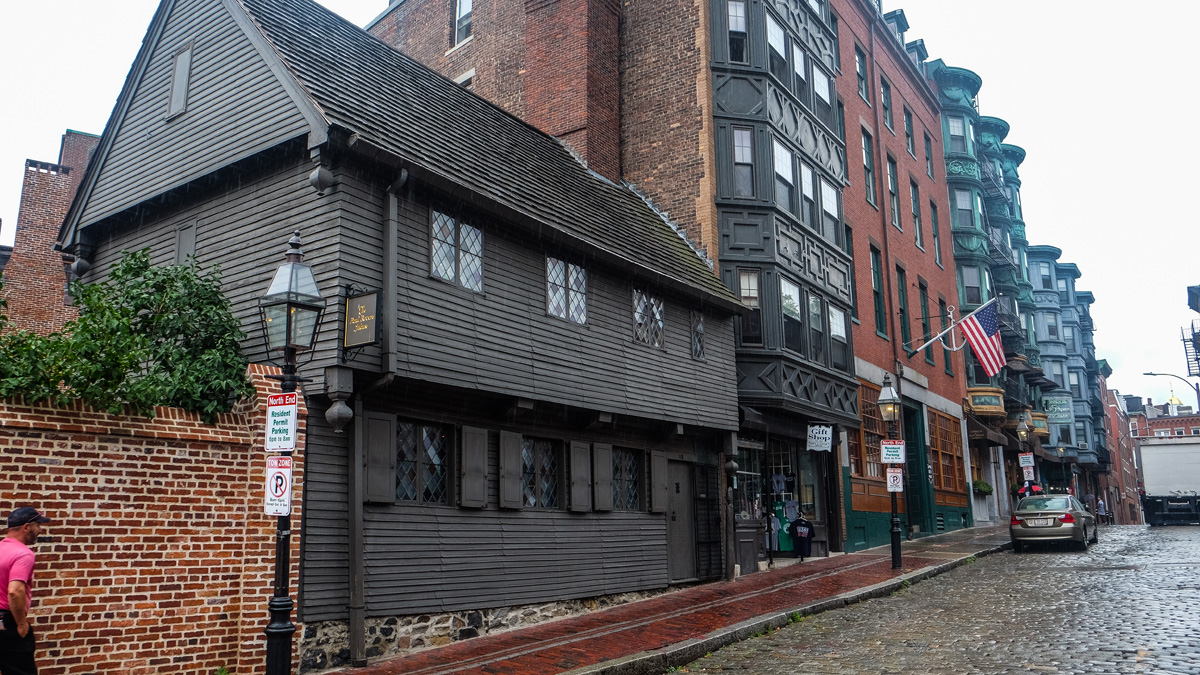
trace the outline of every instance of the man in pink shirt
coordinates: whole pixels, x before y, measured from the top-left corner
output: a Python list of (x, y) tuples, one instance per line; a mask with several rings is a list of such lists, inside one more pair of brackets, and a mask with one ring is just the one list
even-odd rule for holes
[(35, 637), (28, 619), (28, 613), (32, 600), (34, 552), (29, 548), (43, 531), (42, 524), (51, 520), (31, 506), (22, 506), (12, 511), (7, 518), (7, 535), (0, 542), (0, 589), (7, 589), (0, 596), (0, 675), (36, 675), (37, 670), (34, 657)]

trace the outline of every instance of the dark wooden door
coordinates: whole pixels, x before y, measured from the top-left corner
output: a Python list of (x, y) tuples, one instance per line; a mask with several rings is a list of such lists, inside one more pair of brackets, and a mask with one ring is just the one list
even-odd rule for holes
[(669, 578), (672, 582), (697, 578), (695, 548), (695, 521), (693, 491), (692, 467), (690, 463), (670, 461), (668, 467), (667, 529)]

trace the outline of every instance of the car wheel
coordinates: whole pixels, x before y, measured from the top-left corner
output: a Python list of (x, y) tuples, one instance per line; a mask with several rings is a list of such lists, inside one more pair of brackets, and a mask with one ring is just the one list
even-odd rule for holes
[(1098, 544), (1098, 524), (1093, 530), (1091, 541), (1092, 544)]
[(1088, 550), (1089, 545), (1089, 541), (1085, 527), (1082, 538), (1079, 542), (1076, 542), (1076, 547), (1078, 551), (1085, 552)]
[(1025, 549), (1025, 545), (1024, 542), (1015, 540), (1012, 542), (1013, 548), (1013, 552), (1017, 554), (1023, 553)]

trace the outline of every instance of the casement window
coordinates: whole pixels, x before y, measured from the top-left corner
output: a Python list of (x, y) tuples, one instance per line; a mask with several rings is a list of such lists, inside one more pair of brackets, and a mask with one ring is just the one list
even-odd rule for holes
[(911, 349), (911, 334), (907, 292), (906, 273), (902, 267), (896, 267), (896, 273), (898, 300), (898, 311), (900, 326), (900, 332), (902, 343), (902, 347), (906, 350)]
[(773, 140), (773, 148), (775, 179), (775, 202), (781, 208), (790, 212), (795, 212), (795, 193), (794, 162), (792, 152), (785, 146), (777, 140)]
[(924, 134), (924, 138), (925, 158), (927, 170), (927, 175), (932, 178), (934, 177), (934, 163), (932, 149), (932, 142), (930, 137), (928, 134)]
[(186, 111), (190, 80), (190, 74), (193, 50), (193, 43), (189, 42), (177, 49), (173, 57), (172, 72), (168, 97), (168, 104), (166, 117), (170, 119)]
[(1053, 362), (1050, 367), (1051, 377), (1059, 387), (1064, 389), (1066, 388), (1063, 376), (1063, 367), (1061, 363), (1057, 362)]
[(473, 0), (456, 0), (456, 7), (454, 33), (454, 44), (459, 44), (471, 36), (471, 30), (472, 8)]
[(929, 408), (928, 417), (930, 445), (928, 455), (929, 465), (932, 469), (935, 489), (946, 490), (962, 493), (966, 493), (965, 474), (963, 462), (961, 425), (958, 420)]
[[(1076, 441), (1080, 444), (1084, 444), (1088, 442), (1087, 426), (1083, 423), (1076, 423), (1075, 428), (1075, 433)], [(1176, 428), (1176, 435), (1183, 435), (1183, 428)]]
[(476, 292), (482, 292), (483, 256), (483, 238), (480, 230), (456, 218), (433, 210), (431, 222), (431, 276), (463, 287)]
[[(853, 318), (858, 319), (857, 302), (858, 297), (857, 290), (855, 266), (851, 264), (850, 269), (851, 282), (850, 286), (851, 296), (851, 314)], [(843, 251), (853, 259), (853, 229), (848, 225), (844, 225), (843, 245)]]
[(826, 349), (826, 340), (824, 326), (825, 316), (823, 299), (813, 293), (808, 293), (810, 344), (811, 348), (810, 357), (813, 361), (824, 364), (827, 358)]
[[(945, 373), (950, 376), (954, 376), (951, 357), (951, 351), (946, 345), (943, 337), (942, 346)], [(943, 333), (948, 327), (948, 310), (946, 301), (939, 298), (939, 308), (940, 326)]]
[(613, 510), (636, 512), (644, 510), (643, 487), (642, 477), (643, 473), (642, 453), (638, 450), (616, 447), (612, 448), (612, 484)]
[(693, 359), (701, 361), (705, 360), (705, 337), (704, 316), (700, 311), (692, 310), (691, 315), (691, 347)]
[[(812, 69), (813, 97), (813, 106), (816, 116), (829, 127), (835, 127), (834, 112), (834, 94), (830, 78), (814, 60)], [(844, 139), (845, 135), (844, 131), (839, 135)]]
[(1010, 199), (1010, 214), (1019, 219), (1023, 217), (1021, 205), (1019, 189), (1014, 185), (1009, 185), (1008, 187)]
[(804, 354), (803, 309), (802, 299), (799, 286), (786, 278), (780, 279), (782, 309), (784, 322), (784, 347), (792, 351)]
[(729, 61), (739, 63), (749, 63), (749, 51), (747, 47), (747, 38), (748, 34), (746, 4), (743, 0), (728, 0), (728, 13), (729, 33), (728, 37), (729, 47)]
[(841, 228), (840, 205), (840, 192), (830, 183), (823, 178), (820, 180), (823, 217), (822, 235), (833, 244), (838, 244), (838, 236)]
[(966, 135), (966, 125), (963, 117), (959, 116), (948, 116), (948, 124), (950, 139), (950, 152), (966, 153), (968, 150)]
[[(197, 221), (191, 220), (180, 224), (175, 227), (175, 244), (174, 248), (176, 265), (187, 265), (189, 257), (195, 257), (196, 251)], [(64, 292), (69, 293), (69, 282)]]
[(738, 293), (740, 301), (750, 310), (740, 317), (740, 328), (741, 344), (762, 344), (761, 300), (760, 291), (761, 273), (757, 270), (738, 270)]
[(880, 458), (881, 441), (886, 438), (887, 427), (880, 414), (877, 403), (880, 389), (867, 384), (860, 384), (859, 393), (860, 410), (862, 423), (860, 440), (858, 431), (849, 432), (850, 445), (851, 474), (863, 477), (882, 478), (884, 473)]
[(1078, 351), (1075, 342), (1075, 330), (1073, 326), (1063, 325), (1062, 328), (1062, 332), (1063, 338), (1066, 343), (1068, 352), (1073, 352)]
[(638, 342), (661, 348), (664, 342), (664, 320), (665, 310), (663, 300), (659, 297), (638, 289), (633, 289), (633, 300), (634, 338)]
[(844, 104), (840, 97), (837, 103), (836, 118), (835, 122), (836, 126), (836, 131), (840, 140), (845, 141), (845, 115)]
[(828, 312), (830, 339), (830, 361), (833, 368), (848, 372), (850, 364), (850, 349), (848, 341), (847, 317), (844, 311), (829, 304)]
[(1056, 279), (1056, 286), (1060, 304), (1064, 305), (1070, 305), (1070, 301), (1067, 280), (1063, 278)]
[(807, 72), (807, 61), (803, 49), (797, 44), (793, 42), (792, 51), (793, 91), (805, 107), (811, 106), (811, 98), (809, 94), (809, 88)]
[(930, 214), (932, 243), (935, 255), (935, 262), (940, 268), (942, 265), (942, 256), (940, 244), (940, 233), (937, 207), (935, 202), (930, 201)]
[[(932, 338), (930, 309), (929, 305), (928, 288), (924, 282), (920, 282), (918, 286), (919, 290), (919, 301), (921, 314), (922, 328), (922, 342), (928, 341)], [(934, 364), (935, 362), (933, 348), (931, 343), (924, 348), (925, 359), (927, 363)]]
[(734, 148), (734, 197), (752, 198), (754, 194), (754, 169), (753, 130), (748, 128), (736, 127), (732, 128)]
[(864, 130), (862, 132), (862, 146), (864, 170), (864, 185), (867, 201), (872, 204), (876, 204), (876, 193), (874, 173), (873, 144), (871, 136)]
[(873, 245), (870, 249), (870, 258), (872, 274), (872, 284), (875, 326), (877, 333), (885, 337), (888, 335), (887, 311), (886, 313), (881, 254)]
[(911, 111), (905, 107), (903, 110), (903, 116), (905, 137), (906, 149), (915, 159), (915, 143), (914, 136), (913, 119)]
[(884, 122), (888, 129), (894, 131), (894, 126), (892, 110), (892, 93), (890, 83), (885, 79), (881, 78), (881, 104)]
[(978, 305), (983, 302), (983, 297), (979, 268), (974, 266), (965, 266), (961, 267), (962, 295), (963, 304)]
[(976, 224), (977, 229), (982, 229), (984, 221), (981, 196), (977, 193), (973, 193), (974, 207), (974, 221)]
[(452, 480), (449, 465), (452, 449), (451, 437), (444, 427), (397, 419), (396, 428), (396, 451), (395, 495), (397, 500), (431, 504), (447, 504), (449, 489)]
[(802, 222), (816, 229), (816, 175), (810, 166), (801, 161), (801, 210), (800, 215)]
[(923, 230), (921, 219), (920, 198), (919, 189), (916, 183), (912, 182), (910, 185), (910, 197), (912, 212), (912, 218), (915, 235), (915, 242), (917, 247), (924, 249)]
[(818, 17), (822, 16), (822, 4), (821, 0), (807, 0), (807, 4)]
[[(1174, 435), (1181, 436), (1186, 434), (1184, 428), (1174, 428)], [(1083, 434), (1077, 425), (1077, 437), (1083, 438)]]
[(1045, 262), (1040, 262), (1039, 264), (1040, 288), (1046, 290), (1054, 289), (1053, 281), (1051, 275), (1051, 268), (1049, 263)]
[(855, 57), (857, 81), (857, 89), (860, 96), (864, 101), (870, 103), (869, 94), (869, 81), (867, 75), (867, 67), (866, 58), (862, 51), (856, 45), (855, 50)]
[(902, 225), (899, 210), (897, 166), (895, 160), (888, 156), (886, 165), (889, 195), (889, 200), (891, 224), (898, 229), (902, 231)]
[(1083, 394), (1079, 374), (1076, 372), (1068, 372), (1069, 387), (1074, 398), (1083, 398)]
[(955, 205), (955, 212), (956, 220), (954, 225), (962, 229), (978, 229), (974, 219), (972, 194), (970, 190), (958, 189), (954, 189)]
[(769, 65), (769, 70), (779, 81), (785, 85), (789, 82), (787, 60), (787, 41), (784, 29), (767, 13), (766, 18)]
[(564, 505), (560, 494), (562, 479), (563, 459), (562, 442), (555, 440), (523, 436), (521, 450), (521, 478), (522, 504), (523, 508), (560, 509)]
[(1046, 326), (1048, 339), (1053, 339), (1057, 340), (1059, 336), (1057, 315), (1050, 313), (1046, 313)]
[(580, 266), (547, 256), (546, 261), (547, 287), (547, 313), (558, 318), (567, 319), (573, 323), (583, 324), (587, 323), (587, 281), (586, 270)]

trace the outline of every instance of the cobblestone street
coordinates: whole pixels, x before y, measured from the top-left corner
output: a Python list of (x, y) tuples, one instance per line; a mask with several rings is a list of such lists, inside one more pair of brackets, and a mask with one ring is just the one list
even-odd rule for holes
[(1037, 548), (1020, 556), (1009, 551), (989, 556), (886, 597), (813, 616), (767, 635), (726, 647), (683, 668), (688, 672), (731, 672), (761, 675), (792, 675), (796, 673), (1142, 673), (1153, 674), (1200, 673), (1200, 528), (1102, 527), (1099, 544), (1084, 553), (1057, 548)]

